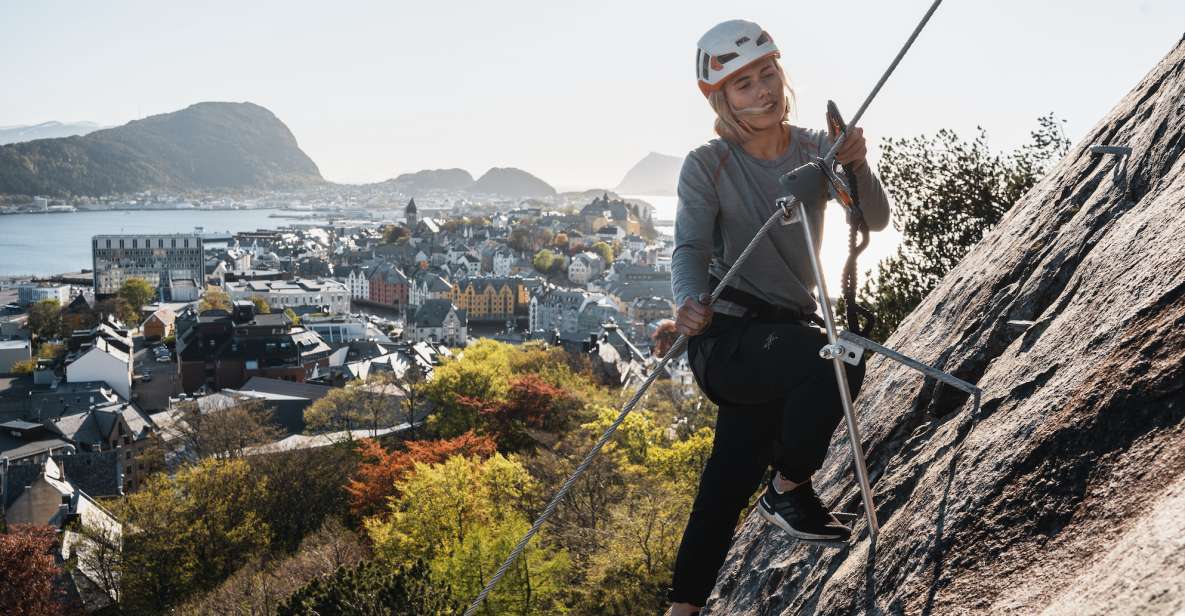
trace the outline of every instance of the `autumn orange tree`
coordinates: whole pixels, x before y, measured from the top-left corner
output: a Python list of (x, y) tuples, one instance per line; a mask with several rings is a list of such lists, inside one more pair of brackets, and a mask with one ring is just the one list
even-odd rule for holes
[(54, 581), (59, 571), (52, 552), (56, 542), (56, 533), (53, 528), (46, 526), (13, 525), (7, 533), (0, 534), (0, 571), (4, 571), (0, 587), (0, 603), (4, 613), (13, 616), (50, 616), (68, 612), (64, 596), (55, 586)]
[(372, 439), (360, 440), (359, 449), (361, 459), (354, 475), (346, 486), (353, 514), (361, 519), (387, 511), (387, 502), (390, 497), (397, 496), (396, 482), (404, 479), (413, 471), (417, 462), (428, 465), (441, 463), (453, 456), (488, 458), (496, 451), (495, 443), (491, 438), (468, 432), (455, 438), (439, 440), (409, 441), (405, 445), (406, 449), (389, 451)]
[(511, 380), (505, 400), (489, 401), (471, 397), (459, 397), (458, 402), (471, 408), (478, 418), (477, 432), (494, 438), (499, 450), (504, 452), (533, 450), (537, 443), (530, 431), (537, 430), (555, 432), (567, 429), (571, 425), (572, 412), (582, 407), (582, 401), (569, 391), (547, 382), (535, 374), (526, 374)]

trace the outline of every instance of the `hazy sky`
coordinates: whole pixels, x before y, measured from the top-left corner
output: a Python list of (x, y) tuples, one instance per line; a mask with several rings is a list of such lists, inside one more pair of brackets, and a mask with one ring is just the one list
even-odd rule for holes
[[(0, 76), (6, 87), (0, 102), (0, 125), (86, 120), (112, 125), (206, 100), (251, 101), (271, 109), (289, 128), (330, 181), (377, 181), (420, 168), (463, 167), (478, 176), (492, 166), (519, 166), (560, 187), (614, 186), (632, 164), (650, 151), (681, 155), (710, 137), (711, 112), (693, 82), (694, 43), (705, 30), (721, 20), (740, 17), (760, 22), (775, 38), (798, 94), (800, 124), (818, 126), (828, 97), (850, 116), (926, 7), (929, 0), (712, 2), (370, 2), (74, 2), (0, 0)], [(1053, 110), (1068, 121), (1069, 137), (1080, 137), (1164, 55), (1185, 32), (1185, 3), (1181, 0), (947, 0), (863, 121), (869, 136), (907, 136), (949, 127), (968, 132), (983, 125), (997, 147), (1012, 147), (1023, 141), (1039, 115)]]

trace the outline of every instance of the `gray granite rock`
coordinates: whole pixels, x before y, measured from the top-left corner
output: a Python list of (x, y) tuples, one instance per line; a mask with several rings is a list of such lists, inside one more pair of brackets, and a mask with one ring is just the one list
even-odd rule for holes
[[(1185, 609), (1185, 173), (1185, 46), (1183, 39), (968, 255), (902, 325), (887, 344), (977, 384), (985, 391), (981, 416), (972, 419), (967, 397), (891, 362), (873, 358), (857, 407), (875, 489), (882, 532), (873, 551), (862, 518), (851, 546), (836, 550), (796, 544), (751, 514), (741, 526), (704, 616), (795, 614), (1177, 614)], [(846, 437), (841, 428), (833, 442), (826, 467), (815, 477), (824, 499), (859, 512)], [(1124, 177), (1115, 176), (1116, 158), (1090, 154), (1088, 146), (1099, 143), (1132, 147)]]

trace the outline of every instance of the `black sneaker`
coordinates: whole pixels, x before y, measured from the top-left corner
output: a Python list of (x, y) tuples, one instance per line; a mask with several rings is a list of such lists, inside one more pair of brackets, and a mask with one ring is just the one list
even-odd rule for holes
[(764, 493), (759, 500), (757, 509), (765, 519), (781, 528), (799, 540), (830, 543), (846, 542), (851, 534), (851, 529), (839, 522), (824, 506), (821, 500), (814, 490), (810, 480), (793, 489), (780, 494), (774, 491), (772, 478)]

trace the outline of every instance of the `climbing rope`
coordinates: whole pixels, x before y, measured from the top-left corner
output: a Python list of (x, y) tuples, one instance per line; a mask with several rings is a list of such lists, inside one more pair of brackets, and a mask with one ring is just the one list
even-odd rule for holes
[[(572, 473), (564, 482), (525, 535), (520, 540), (483, 589), (464, 612), (464, 616), (471, 616), (476, 613), (480, 605), (525, 549), (527, 545), (554, 511), (576, 481), (587, 469), (595, 457), (634, 408), (652, 384), (664, 370), (670, 359), (682, 353), (688, 340), (688, 336), (680, 335), (676, 341), (626, 403), (617, 417), (601, 436)], [(774, 223), (785, 216), (784, 210), (777, 209), (762, 226), (721, 280), (704, 303), (710, 305), (715, 302), (757, 245), (765, 236)]]
[[(841, 165), (848, 182), (837, 187), (837, 196), (845, 208), (848, 227), (848, 255), (842, 272), (841, 285), (847, 329), (866, 338), (876, 325), (876, 315), (867, 308), (858, 304), (856, 300), (856, 291), (858, 284), (858, 259), (869, 243), (869, 229), (864, 217), (860, 202), (858, 182), (854, 166), (850, 164)], [(847, 127), (833, 101), (828, 101), (827, 112), (827, 120), (831, 133), (840, 136)], [(827, 165), (828, 161), (821, 159), (817, 162), (821, 165)]]

